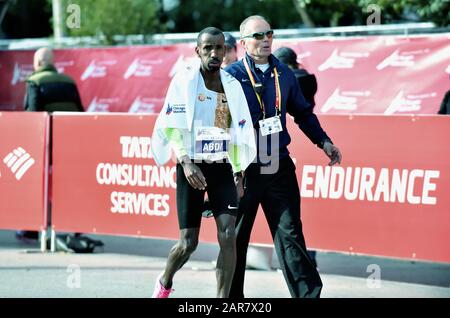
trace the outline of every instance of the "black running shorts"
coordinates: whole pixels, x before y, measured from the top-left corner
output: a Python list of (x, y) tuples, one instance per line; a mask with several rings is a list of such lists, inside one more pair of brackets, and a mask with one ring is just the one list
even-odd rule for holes
[[(215, 218), (224, 213), (236, 216), (238, 211), (238, 204), (236, 188), (234, 182), (232, 169), (230, 164), (221, 162), (216, 164), (215, 162), (209, 163), (204, 162), (196, 164), (201, 170), (206, 179), (207, 186), (206, 189), (208, 196), (211, 209)], [(201, 223), (202, 213), (205, 209), (204, 202), (205, 190), (198, 190), (193, 188), (186, 179), (182, 166), (177, 163), (177, 206), (179, 225), (180, 229), (191, 228), (199, 228)]]

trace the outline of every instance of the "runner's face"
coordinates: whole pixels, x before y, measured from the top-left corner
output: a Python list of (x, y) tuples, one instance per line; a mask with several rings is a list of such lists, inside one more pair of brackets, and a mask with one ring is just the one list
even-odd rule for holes
[(224, 36), (221, 34), (216, 35), (206, 34), (206, 33), (202, 35), (200, 45), (196, 47), (196, 52), (198, 56), (201, 60), (201, 66), (203, 70), (210, 72), (214, 72), (219, 71), (223, 60), (224, 54)]

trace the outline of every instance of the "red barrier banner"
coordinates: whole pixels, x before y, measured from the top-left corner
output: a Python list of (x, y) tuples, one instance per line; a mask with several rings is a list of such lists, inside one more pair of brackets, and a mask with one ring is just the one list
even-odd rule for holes
[[(450, 144), (447, 137), (450, 132), (450, 119), (445, 116), (390, 116), (320, 116), (321, 123), (343, 154), (342, 166), (327, 167), (328, 159), (323, 152), (309, 141), (291, 120), (289, 127), (292, 142), (290, 146), (291, 156), (296, 159), (297, 172), (302, 200), (302, 217), (307, 246), (327, 250), (446, 262), (450, 262), (450, 250), (448, 245), (450, 241), (450, 198), (448, 194), (450, 189)], [(253, 242), (272, 243), (263, 214), (259, 213), (252, 237)]]
[(46, 176), (46, 157), (49, 120), (47, 113), (20, 113), (0, 112), (0, 157), (0, 229), (35, 230), (41, 230), (46, 228), (47, 221)]
[[(327, 158), (322, 150), (313, 145), (293, 123), (288, 123), (293, 142), (289, 148), (297, 166), (297, 174), (302, 197), (302, 216), (304, 232), (308, 246), (319, 249), (404, 258), (450, 262), (450, 251), (447, 243), (450, 239), (450, 198), (447, 194), (450, 187), (450, 147), (446, 137), (450, 131), (450, 118), (435, 116), (319, 116), (323, 126), (343, 152), (342, 166), (327, 167)], [(156, 167), (149, 146), (155, 117), (150, 115), (66, 115), (56, 114), (54, 118), (53, 157), (53, 226), (56, 231), (65, 231), (158, 237), (178, 239), (178, 227), (176, 211), (176, 176), (173, 162), (163, 167)], [(272, 244), (270, 233), (262, 212), (260, 210), (252, 234), (252, 243)], [(216, 242), (216, 229), (213, 219), (203, 219), (200, 240), (208, 242)]]
[[(274, 50), (281, 46), (291, 46), (298, 54), (298, 59), (309, 72), (316, 75), (319, 87), (317, 95), (315, 112), (319, 114), (347, 114), (351, 113), (366, 114), (436, 114), (443, 98), (450, 85), (450, 57), (449, 33), (440, 34), (405, 36), (375, 36), (340, 38), (326, 38), (283, 40), (274, 40)], [(171, 79), (178, 69), (196, 57), (194, 50), (195, 43), (161, 46), (147, 46), (104, 48), (87, 48), (55, 50), (55, 65), (59, 70), (71, 76), (76, 80), (85, 109), (92, 112), (158, 113), (162, 106), (165, 95)], [(0, 90), (0, 110), (22, 110), (25, 87), (24, 81), (32, 72), (33, 51), (0, 51), (0, 84), (5, 89)], [(242, 57), (244, 53), (239, 45), (238, 56)]]
[(447, 90), (450, 86), (450, 48), (449, 44), (450, 34), (438, 34), (440, 35), (398, 36), (377, 36), (346, 38), (331, 38), (323, 40), (297, 40), (292, 43), (306, 69), (316, 74), (318, 84), (315, 113), (320, 114), (382, 114), (386, 115), (399, 114), (436, 114)]
[[(78, 115), (55, 114), (53, 120), (53, 193), (52, 226), (57, 231), (66, 231), (156, 237), (176, 239), (178, 235), (178, 225), (176, 209), (176, 168), (174, 162), (162, 167), (157, 167), (150, 149), (150, 140), (156, 115), (127, 115), (123, 114), (95, 115), (86, 114)], [(214, 221), (208, 220), (204, 225), (204, 240), (215, 241), (216, 236)]]

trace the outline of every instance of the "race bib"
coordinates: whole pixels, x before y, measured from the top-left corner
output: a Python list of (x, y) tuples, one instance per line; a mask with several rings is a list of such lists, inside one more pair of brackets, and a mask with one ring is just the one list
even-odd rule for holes
[(215, 127), (204, 127), (196, 129), (195, 148), (195, 157), (202, 160), (215, 161), (220, 160), (226, 158), (228, 150), (228, 145), (231, 138), (230, 134), (223, 129)]
[(272, 134), (274, 134), (282, 131), (283, 129), (281, 123), (280, 117), (279, 116), (275, 116), (262, 120), (260, 120), (259, 123), (260, 129), (262, 136), (266, 136)]

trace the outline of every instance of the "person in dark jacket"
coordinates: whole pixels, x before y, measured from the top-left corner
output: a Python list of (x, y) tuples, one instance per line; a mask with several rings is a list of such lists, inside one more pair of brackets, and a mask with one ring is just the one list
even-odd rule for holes
[(310, 74), (302, 65), (298, 63), (297, 59), (297, 55), (294, 50), (288, 47), (281, 47), (273, 52), (273, 55), (281, 62), (289, 66), (293, 72), (300, 86), (303, 95), (308, 103), (313, 107), (315, 106), (315, 102), (314, 97), (317, 92), (317, 82), (316, 78), (314, 74)]
[[(302, 65), (298, 63), (297, 59), (297, 55), (294, 50), (288, 47), (281, 47), (273, 52), (273, 55), (281, 62), (289, 66), (293, 72), (299, 84), (301, 90), (307, 102), (311, 104), (311, 108), (315, 106), (315, 102), (314, 97), (317, 91), (317, 82), (316, 78), (314, 74), (310, 74)], [(308, 253), (314, 265), (317, 267), (316, 252), (312, 250), (308, 250)]]
[[(50, 113), (56, 111), (64, 111), (83, 112), (84, 110), (75, 81), (70, 77), (64, 74), (59, 73), (54, 65), (54, 55), (51, 49), (47, 48), (40, 48), (35, 52), (33, 64), (34, 72), (26, 81), (26, 94), (24, 100), (24, 107), (25, 111), (45, 111)], [(94, 247), (103, 246), (102, 242), (98, 240), (94, 240), (75, 232), (74, 236), (70, 235), (65, 235), (63, 240), (57, 237), (58, 242), (64, 251), (87, 252), (92, 252)], [(38, 240), (38, 232), (30, 231), (16, 231), (16, 238), (27, 243), (31, 240)], [(50, 152), (49, 161), (51, 166), (52, 162), (51, 150), (52, 143), (50, 138)]]
[(240, 202), (237, 220), (237, 263), (230, 294), (234, 298), (244, 298), (244, 281), (247, 250), (253, 225), (259, 205), (261, 204), (272, 235), (282, 271), (292, 297), (320, 297), (322, 283), (316, 268), (307, 253), (300, 215), (300, 193), (295, 172), (295, 166), (291, 158), (287, 147), (291, 140), (286, 124), (286, 115), (289, 114), (294, 117), (295, 122), (311, 141), (324, 151), (331, 160), (329, 166), (341, 162), (341, 153), (321, 127), (316, 115), (313, 113), (311, 104), (307, 102), (302, 94), (293, 72), (284, 64), (271, 54), (272, 41), (274, 33), (266, 19), (260, 16), (250, 16), (242, 22), (240, 28), (241, 38), (240, 42), (246, 53), (244, 59), (230, 65), (225, 70), (237, 79), (241, 84), (245, 94), (256, 131), (258, 152), (257, 161), (247, 168), (244, 175), (245, 192)]
[(445, 95), (442, 101), (440, 108), (438, 112), (438, 114), (445, 115), (450, 115), (450, 90), (448, 90)]
[(59, 73), (53, 64), (53, 51), (47, 48), (42, 48), (37, 50), (34, 56), (34, 73), (26, 80), (26, 94), (24, 104), (25, 111), (45, 111), (49, 112), (58, 111), (84, 111), (75, 81), (67, 75)]

